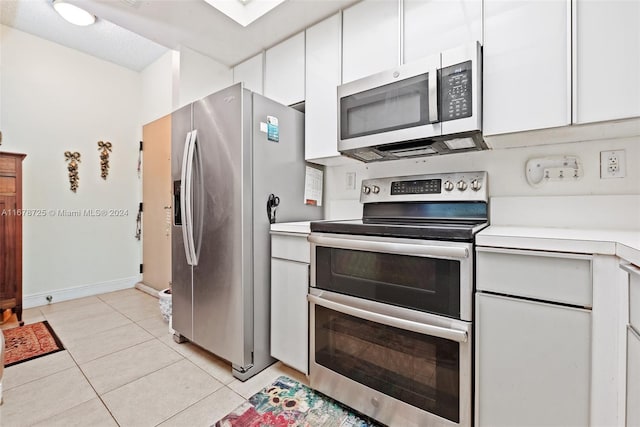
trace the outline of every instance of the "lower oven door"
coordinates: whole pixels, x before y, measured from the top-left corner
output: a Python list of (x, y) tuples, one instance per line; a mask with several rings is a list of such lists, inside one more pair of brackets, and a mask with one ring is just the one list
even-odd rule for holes
[(381, 422), (391, 426), (471, 426), (471, 323), (312, 288), (309, 295), (311, 324), (310, 351), (310, 381), (312, 387)]

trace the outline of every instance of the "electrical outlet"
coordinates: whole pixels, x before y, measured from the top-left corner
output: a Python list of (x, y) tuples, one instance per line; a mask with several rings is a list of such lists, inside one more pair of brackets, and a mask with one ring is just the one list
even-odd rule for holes
[(626, 165), (625, 150), (616, 150), (612, 151), (602, 151), (600, 154), (601, 178), (624, 178), (626, 174)]

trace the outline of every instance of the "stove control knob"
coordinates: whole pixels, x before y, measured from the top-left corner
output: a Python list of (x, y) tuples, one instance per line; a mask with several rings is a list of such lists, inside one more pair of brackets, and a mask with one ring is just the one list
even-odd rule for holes
[(467, 184), (464, 180), (460, 180), (459, 182), (458, 180), (457, 186), (458, 190), (463, 191), (465, 191), (467, 188)]
[(367, 186), (363, 186), (362, 192), (367, 195), (370, 194), (371, 190), (371, 188)]
[(374, 185), (372, 188), (372, 192), (375, 194), (378, 194), (380, 192), (380, 188), (379, 187)]
[(482, 183), (477, 179), (473, 179), (470, 184), (472, 190), (475, 191), (479, 191), (482, 187)]
[(443, 184), (445, 190), (448, 192), (452, 191), (455, 188), (454, 183), (448, 180)]

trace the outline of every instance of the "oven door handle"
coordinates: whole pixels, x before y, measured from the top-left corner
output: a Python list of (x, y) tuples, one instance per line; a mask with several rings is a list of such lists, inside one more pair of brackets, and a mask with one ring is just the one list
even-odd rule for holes
[(370, 321), (401, 329), (415, 332), (420, 334), (433, 336), (461, 343), (468, 342), (468, 335), (467, 331), (453, 329), (421, 323), (409, 320), (393, 317), (346, 305), (313, 295), (309, 294), (307, 297), (309, 302), (335, 311)]
[(397, 243), (361, 240), (314, 235), (310, 235), (308, 239), (311, 243), (321, 246), (334, 248), (360, 250), (375, 252), (394, 254), (420, 256), (461, 259), (469, 257), (469, 251), (466, 247), (426, 245), (422, 245), (406, 243)]

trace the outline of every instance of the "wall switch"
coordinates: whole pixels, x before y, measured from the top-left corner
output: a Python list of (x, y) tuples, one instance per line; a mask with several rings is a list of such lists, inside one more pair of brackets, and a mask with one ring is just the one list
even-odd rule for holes
[(347, 172), (346, 175), (346, 190), (355, 190), (356, 188), (356, 172)]
[(616, 150), (612, 151), (603, 151), (600, 153), (601, 179), (609, 178), (624, 178), (626, 174), (626, 165), (625, 150)]

